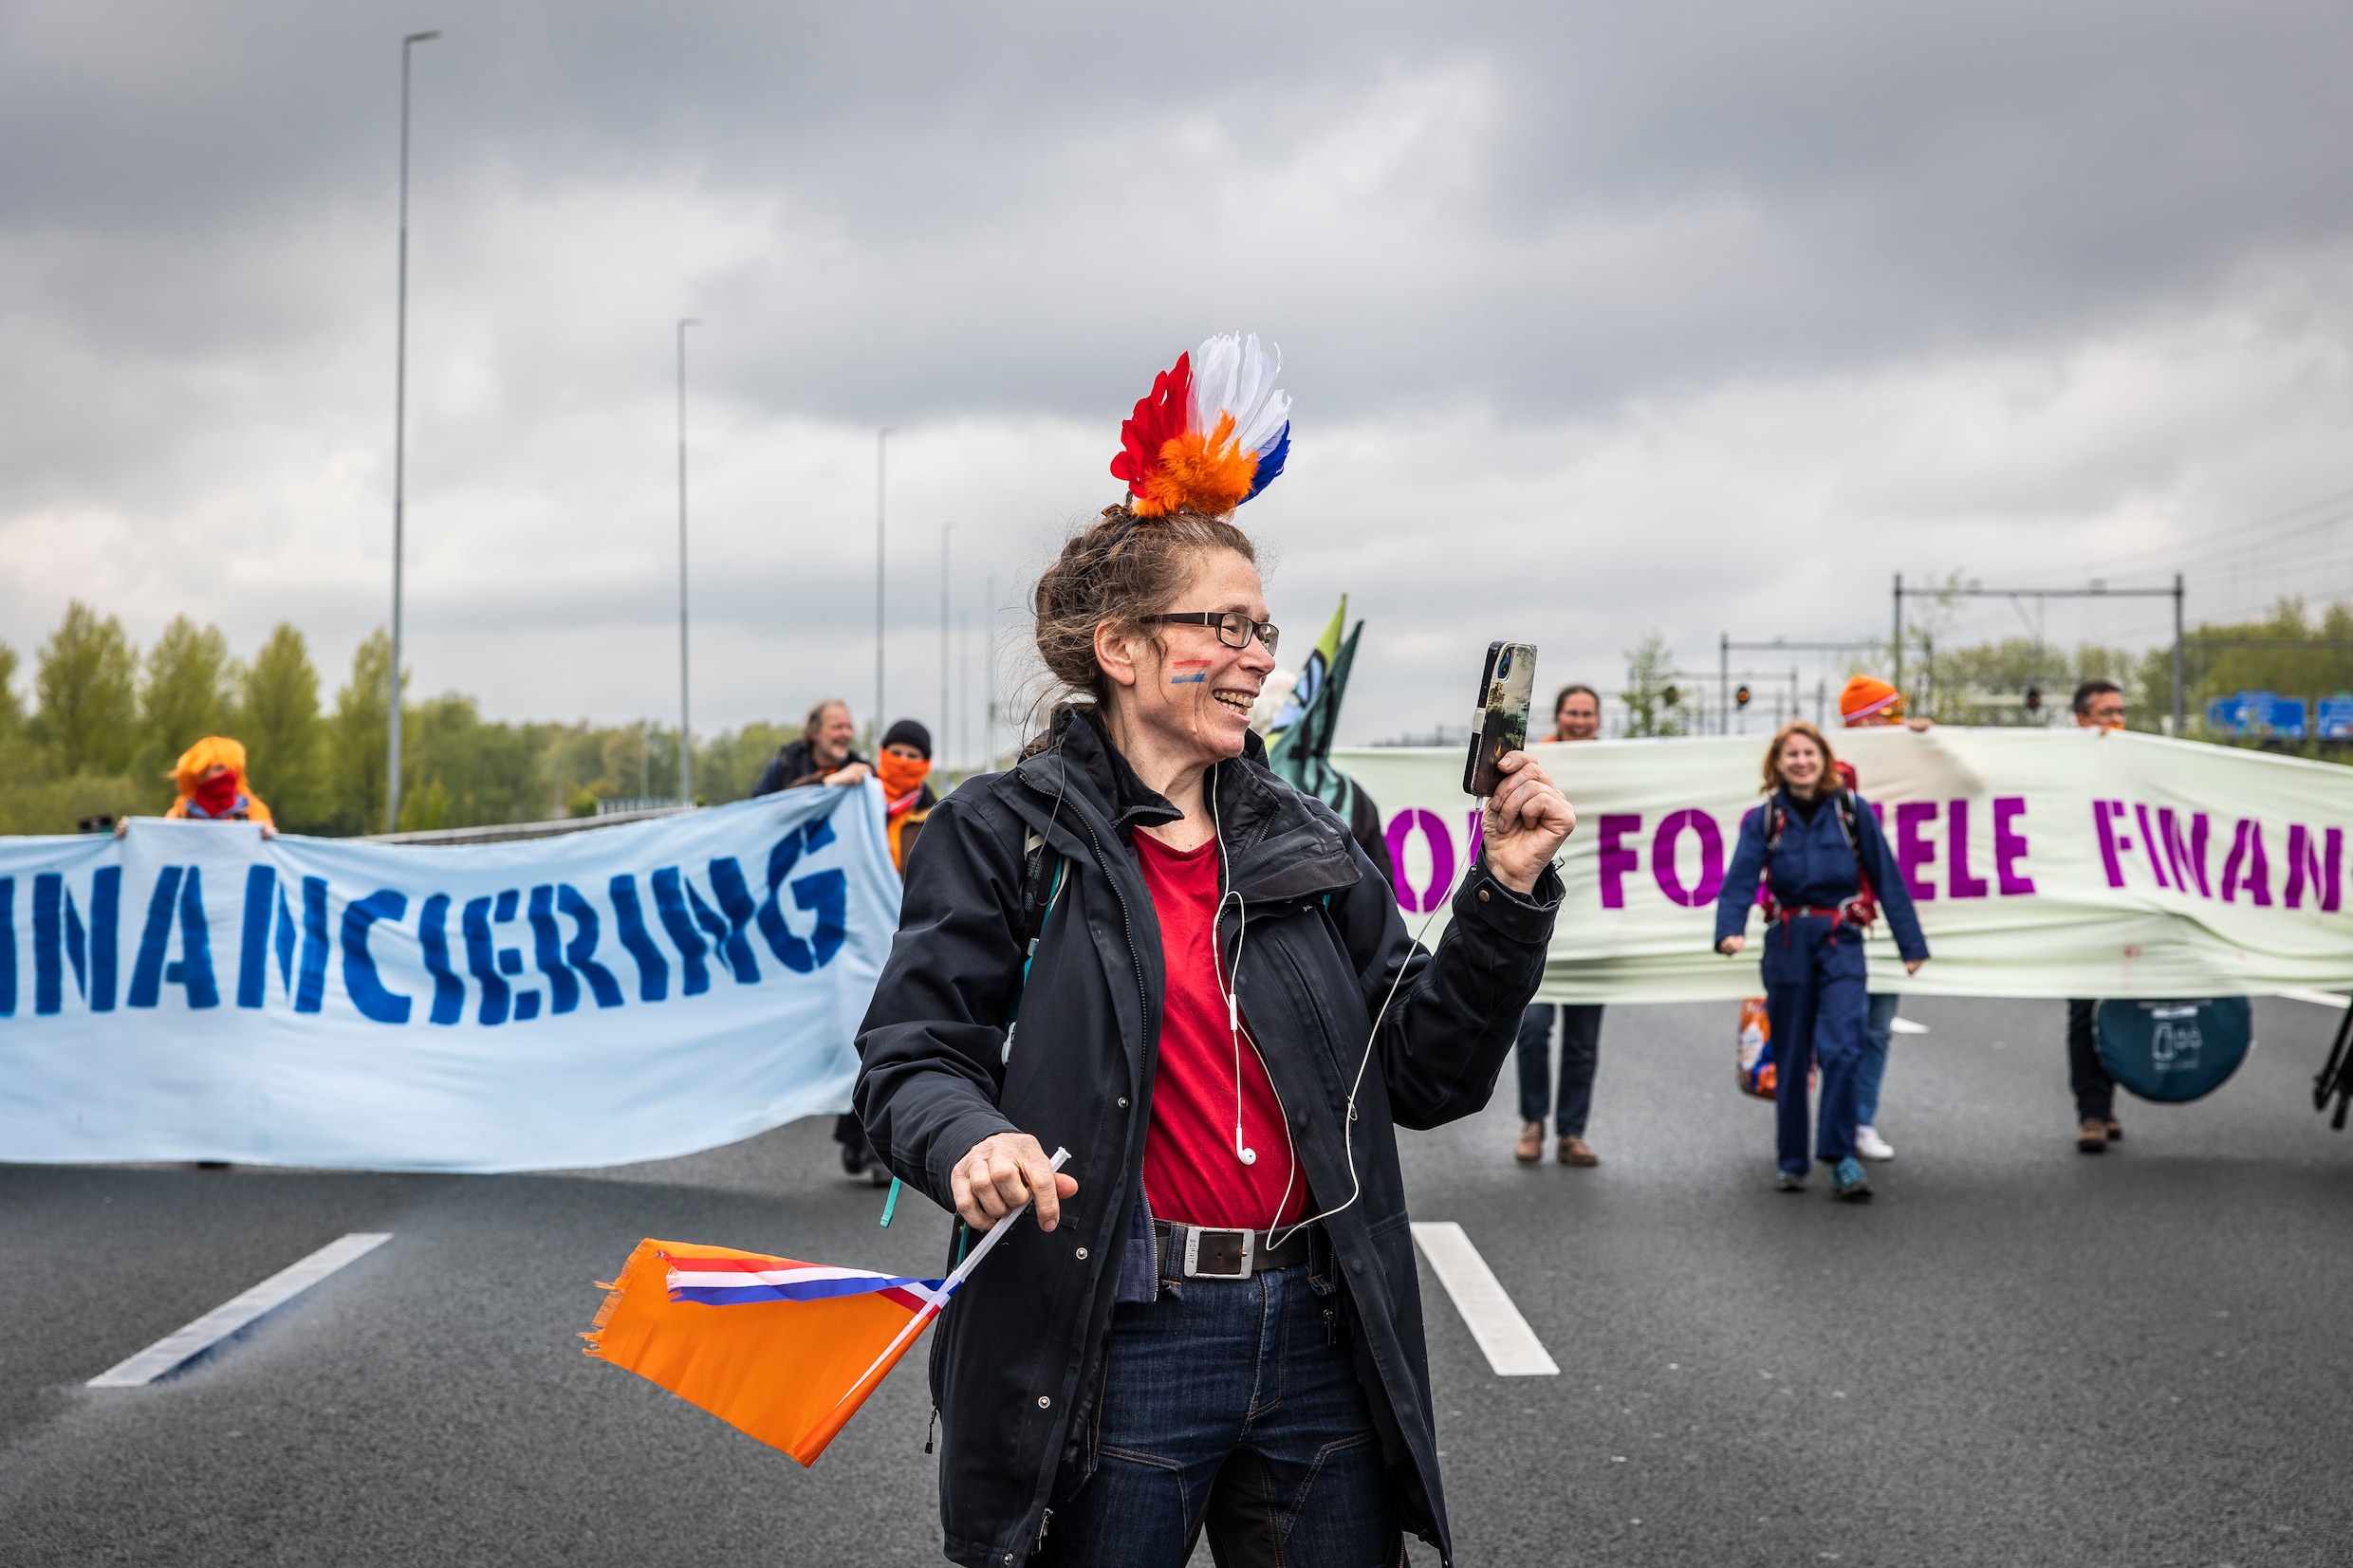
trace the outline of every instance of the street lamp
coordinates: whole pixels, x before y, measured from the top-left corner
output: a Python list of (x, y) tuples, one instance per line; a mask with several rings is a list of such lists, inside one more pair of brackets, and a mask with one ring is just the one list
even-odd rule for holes
[(690, 806), (694, 799), (691, 787), (691, 747), (688, 617), (688, 471), (686, 424), (685, 330), (701, 323), (689, 317), (676, 322), (676, 364), (678, 487), (679, 613), (681, 709), (679, 776), (679, 799)]
[(877, 473), (877, 561), (876, 582), (876, 683), (872, 723), (878, 739), (882, 731), (884, 697), (885, 581), (885, 457), (887, 436), (894, 432), (886, 427), (878, 431)]
[(940, 691), (939, 731), (935, 747), (936, 752), (945, 755), (951, 737), (950, 673), (950, 561), (951, 535), (955, 525), (952, 522), (941, 525)]
[(402, 588), (404, 540), (405, 373), (406, 288), (408, 266), (408, 213), (411, 58), (414, 46), (439, 38), (437, 29), (405, 35), (402, 42), (396, 351), (396, 422), (393, 590), (388, 749), (388, 785), (385, 832), (397, 831), (400, 801), (402, 732)]

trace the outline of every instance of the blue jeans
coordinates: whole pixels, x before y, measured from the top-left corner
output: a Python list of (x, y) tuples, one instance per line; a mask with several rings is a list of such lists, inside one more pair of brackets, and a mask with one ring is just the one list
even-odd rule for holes
[(1517, 1032), (1516, 1048), (1522, 1121), (1542, 1123), (1546, 1118), (1547, 1091), (1551, 1086), (1550, 1035), (1556, 1012), (1562, 1020), (1562, 1039), (1555, 1121), (1559, 1136), (1583, 1136), (1586, 1127), (1598, 1061), (1598, 1044), (1603, 1005), (1535, 1005), (1527, 1007)]
[(1876, 1127), (1876, 1116), (1900, 995), (1889, 993), (1870, 993), (1862, 1053), (1858, 1061), (1856, 1075), (1856, 1120), (1859, 1125)]
[(1401, 1533), (1370, 1410), (1358, 1377), (1344, 1294), (1303, 1265), (1245, 1280), (1162, 1280), (1157, 1301), (1116, 1305), (1101, 1390), (1076, 1447), (1058, 1476), (1039, 1562), (1106, 1568), (1181, 1568), (1205, 1523), (1219, 1563), (1283, 1563), (1304, 1568), (1385, 1568), (1401, 1560)]
[(1857, 1066), (1862, 1055), (1868, 1006), (1863, 977), (1820, 965), (1801, 982), (1768, 984), (1769, 1021), (1776, 1066), (1777, 1161), (1781, 1171), (1803, 1177), (1808, 1170), (1809, 1066), (1818, 1060), (1821, 1071), (1821, 1102), (1815, 1147), (1816, 1157), (1832, 1164), (1854, 1155)]

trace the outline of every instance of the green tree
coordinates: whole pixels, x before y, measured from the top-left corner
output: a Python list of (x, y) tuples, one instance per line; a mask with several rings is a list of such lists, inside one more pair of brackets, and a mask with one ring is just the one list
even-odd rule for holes
[(550, 794), (543, 766), (552, 727), (484, 722), (472, 697), (450, 693), (413, 706), (404, 717), (403, 830), (441, 826), (471, 826), (543, 820), (567, 814), (563, 797)]
[[(2269, 615), (2243, 622), (2205, 624), (2191, 630), (2184, 638), (2184, 709), (2188, 735), (2340, 759), (2346, 743), (2308, 740), (2303, 744), (2268, 737), (2230, 737), (2207, 731), (2204, 719), (2209, 702), (2245, 691), (2266, 691), (2305, 699), (2310, 715), (2318, 699), (2353, 693), (2353, 608), (2336, 602), (2315, 619), (2298, 599), (2280, 601)], [(2134, 728), (2158, 729), (2158, 716), (2170, 712), (2173, 654), (2169, 644), (2148, 650), (2140, 659), (2135, 679), (2124, 681), (2130, 695), (2129, 718)]]
[[(215, 626), (199, 627), (184, 614), (174, 618), (147, 653), (140, 697), (143, 740), (137, 756), (137, 774), (143, 782), (159, 778), (195, 741), (207, 735), (226, 733), (233, 690), (230, 650), (224, 634)], [(157, 783), (158, 793), (172, 793)]]
[(698, 797), (711, 804), (747, 799), (764, 769), (782, 747), (799, 736), (799, 729), (756, 721), (737, 730), (725, 732), (696, 748), (693, 777)]
[(130, 766), (138, 744), (137, 657), (119, 619), (104, 618), (76, 600), (69, 604), (65, 618), (39, 654), (36, 679), (38, 710), (34, 724), (36, 737), (51, 751), (59, 771), (67, 774), (122, 774)]
[(388, 634), (380, 628), (355, 650), (350, 679), (339, 692), (331, 727), (333, 805), (327, 816), (335, 831), (347, 835), (374, 833), (383, 831), (387, 773), (391, 645)]
[(1677, 690), (1673, 681), (1673, 655), (1660, 633), (1654, 630), (1646, 635), (1636, 649), (1627, 651), (1627, 689), (1621, 694), (1628, 709), (1628, 721), (1624, 733), (1629, 736), (1678, 736), (1691, 732), (1686, 707), (1690, 694)]
[(5, 643), (0, 643), (0, 750), (8, 747), (21, 741), (25, 724), (25, 716), (22, 700), (14, 686), (19, 658), (15, 651)]
[(234, 727), (248, 752), (249, 773), (256, 792), (269, 804), (280, 825), (299, 832), (334, 825), (334, 788), (329, 769), (326, 728), (321, 713), (318, 674), (309, 658), (305, 638), (290, 623), (280, 623), (243, 674)]

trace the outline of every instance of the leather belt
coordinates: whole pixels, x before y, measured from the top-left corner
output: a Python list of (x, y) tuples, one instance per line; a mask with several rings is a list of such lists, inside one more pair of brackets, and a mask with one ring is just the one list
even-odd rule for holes
[(1248, 1279), (1253, 1274), (1308, 1264), (1314, 1226), (1288, 1227), (1279, 1246), (1269, 1245), (1269, 1231), (1199, 1227), (1155, 1219), (1156, 1246), (1165, 1268), (1173, 1263), (1182, 1278)]

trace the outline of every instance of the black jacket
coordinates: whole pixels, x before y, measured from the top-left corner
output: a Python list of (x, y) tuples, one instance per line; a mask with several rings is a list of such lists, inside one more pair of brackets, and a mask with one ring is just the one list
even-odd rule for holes
[[(1093, 1400), (1140, 1183), (1163, 991), (1163, 944), (1128, 835), (1180, 815), (1139, 780), (1088, 717), (1065, 714), (1055, 745), (1006, 773), (972, 779), (939, 804), (908, 866), (901, 925), (862, 1028), (856, 1102), (879, 1153), (897, 1175), (951, 1208), (950, 1170), (982, 1138), (1016, 1129), (1068, 1149), (1080, 1190), (1051, 1235), (1025, 1220), (969, 1282), (935, 1331), (930, 1384), (943, 1422), (940, 1490), (947, 1556), (969, 1568), (1002, 1568), (1027, 1560), (1041, 1534), (1057, 1471)], [(1391, 891), (1332, 811), (1272, 777), (1254, 735), (1245, 756), (1214, 770), (1230, 879), (1246, 903), (1249, 931), (1234, 985), (1283, 1105), (1316, 1208), (1343, 1204), (1352, 1188), (1343, 1133), (1348, 1096), (1381, 1001), (1402, 970), (1357, 1100), (1354, 1160), (1362, 1184), (1356, 1201), (1323, 1222), (1352, 1301), (1358, 1362), (1407, 1526), (1450, 1553), (1436, 1452), (1418, 1285), (1396, 1148), (1395, 1126), (1436, 1127), (1484, 1106), (1540, 975), (1562, 887), (1548, 869), (1530, 898), (1510, 892), (1479, 863), (1467, 875), (1435, 957), (1410, 940)], [(1010, 1048), (1002, 1024), (1021, 978), (1025, 843), (1034, 835), (1067, 862), (1067, 880), (1042, 930)], [(1227, 914), (1220, 932), (1232, 952), (1239, 915)]]
[(796, 739), (781, 748), (766, 766), (753, 787), (752, 797), (762, 796), (807, 783), (840, 767), (867, 761), (851, 748), (841, 765), (831, 770), (814, 761), (806, 739)]

